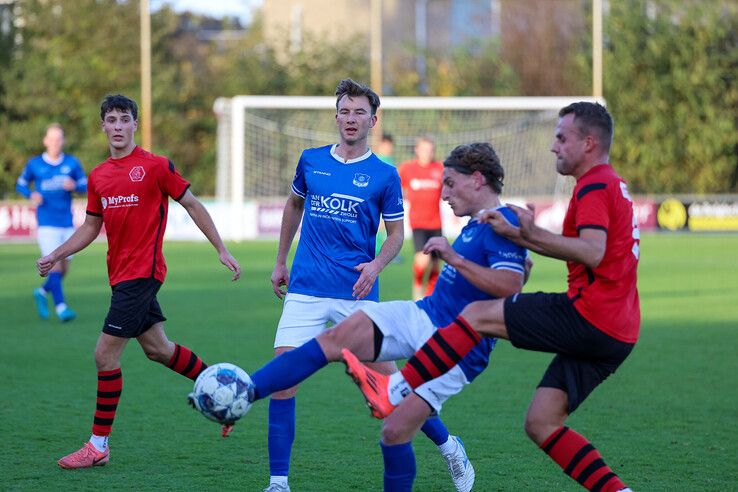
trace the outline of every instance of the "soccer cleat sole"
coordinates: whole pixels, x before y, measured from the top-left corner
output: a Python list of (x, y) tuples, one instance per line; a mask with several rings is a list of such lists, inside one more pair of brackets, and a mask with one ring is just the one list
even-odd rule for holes
[(109, 458), (106, 457), (105, 459), (95, 463), (92, 465), (88, 467), (80, 467), (68, 466), (62, 463), (60, 459), (58, 462), (59, 466), (64, 469), (82, 469), (94, 467), (99, 466), (104, 466), (108, 463), (109, 459)]
[[(376, 408), (368, 398), (364, 395), (363, 391), (360, 391), (365, 400), (365, 404), (369, 409), (372, 417), (377, 419), (382, 420), (388, 415), (384, 415), (380, 410)], [(361, 382), (359, 378), (355, 376), (349, 365), (348, 365), (345, 360), (343, 362), (346, 367), (346, 374), (349, 375), (354, 382), (357, 386), (361, 387)]]

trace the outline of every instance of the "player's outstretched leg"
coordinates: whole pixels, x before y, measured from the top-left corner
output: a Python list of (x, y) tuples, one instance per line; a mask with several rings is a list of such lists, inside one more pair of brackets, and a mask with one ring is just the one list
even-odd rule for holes
[(352, 352), (345, 348), (342, 351), (342, 358), (346, 366), (346, 372), (353, 380), (357, 385), (364, 396), (368, 407), (370, 408), (372, 416), (378, 419), (382, 419), (392, 413), (397, 406), (389, 402), (387, 387), (388, 388), (390, 376), (378, 372), (371, 369), (362, 364)]
[(184, 376), (193, 380), (196, 380), (200, 373), (206, 369), (209, 366), (193, 352), (188, 348), (175, 343), (175, 347), (174, 352), (166, 366), (172, 370)]

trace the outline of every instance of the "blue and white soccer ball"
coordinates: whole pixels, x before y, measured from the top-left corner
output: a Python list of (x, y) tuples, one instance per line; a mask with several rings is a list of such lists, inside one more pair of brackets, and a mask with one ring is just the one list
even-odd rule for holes
[(242, 368), (230, 363), (219, 363), (210, 366), (201, 373), (195, 382), (193, 392), (189, 394), (188, 399), (192, 406), (207, 418), (221, 424), (232, 424), (245, 415), (251, 407), (254, 389), (253, 383), (249, 375)]

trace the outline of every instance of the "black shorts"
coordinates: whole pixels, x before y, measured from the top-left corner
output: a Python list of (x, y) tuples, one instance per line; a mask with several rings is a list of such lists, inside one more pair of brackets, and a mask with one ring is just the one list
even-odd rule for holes
[[(412, 231), (414, 248), (416, 253), (422, 251), (426, 243), (430, 238), (435, 237), (442, 236), (442, 229), (413, 229)], [(437, 257), (434, 252), (432, 256)]]
[(156, 295), (162, 284), (154, 278), (144, 278), (120, 282), (112, 287), (111, 304), (102, 329), (103, 333), (122, 338), (135, 338), (147, 331), (152, 325), (166, 320), (156, 299)]
[(536, 351), (557, 353), (538, 386), (562, 389), (568, 396), (568, 413), (572, 413), (598, 385), (617, 369), (630, 353), (635, 345), (620, 341), (604, 333), (582, 317), (566, 294), (550, 294), (538, 292), (531, 294), (519, 294), (505, 299), (504, 310), (505, 322), (511, 343), (518, 348)]

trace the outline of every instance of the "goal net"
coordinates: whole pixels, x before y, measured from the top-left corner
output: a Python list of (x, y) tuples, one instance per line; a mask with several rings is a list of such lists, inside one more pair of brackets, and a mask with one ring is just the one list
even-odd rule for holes
[[(560, 108), (575, 101), (596, 99), (588, 97), (495, 97), (488, 98), (383, 97), (379, 113), (379, 124), (373, 131), (392, 135), (395, 146), (393, 157), (398, 164), (413, 157), (413, 149), (418, 136), (430, 136), (436, 144), (436, 159), (442, 161), (456, 145), (480, 141), (490, 142), (496, 150), (505, 170), (504, 200), (512, 201), (555, 200), (560, 197), (567, 198), (574, 182), (557, 174), (550, 148)], [(271, 96), (238, 96), (230, 99), (219, 98), (214, 107), (218, 118), (218, 161), (216, 183), (216, 197), (219, 202), (231, 204), (232, 238), (239, 239), (253, 235), (245, 221), (244, 210), (257, 204), (272, 203), (284, 204), (285, 197), (289, 194), (296, 164), (303, 149), (336, 143), (335, 97)]]

